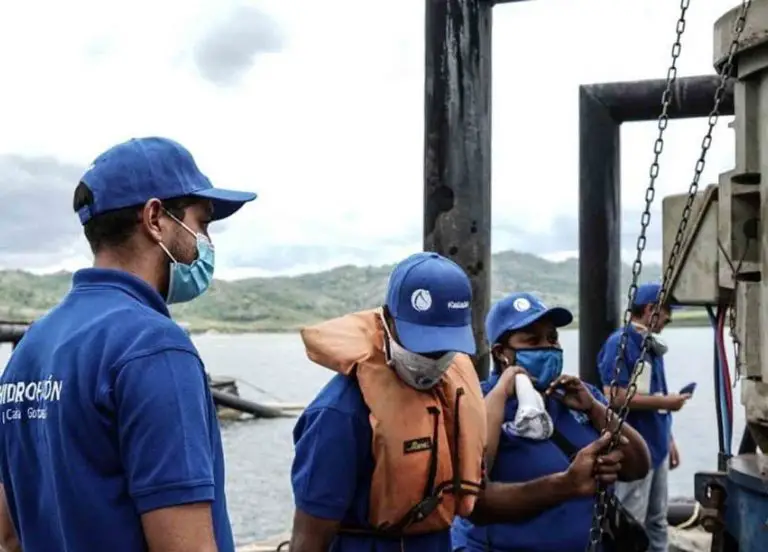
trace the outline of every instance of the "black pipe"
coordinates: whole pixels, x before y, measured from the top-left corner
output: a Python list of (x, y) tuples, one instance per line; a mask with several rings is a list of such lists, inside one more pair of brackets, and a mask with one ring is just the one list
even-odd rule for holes
[[(599, 100), (614, 120), (619, 123), (657, 120), (661, 111), (661, 98), (666, 86), (666, 79), (654, 79), (650, 80), (603, 83), (582, 86), (595, 98)], [(673, 85), (668, 112), (669, 119), (707, 117), (713, 106), (714, 94), (721, 80), (716, 74), (678, 78)], [(719, 110), (720, 115), (734, 115), (733, 83), (729, 82)]]
[(580, 87), (579, 94), (580, 130), (579, 139), (580, 156), (579, 197), (579, 336), (580, 366), (579, 371), (581, 379), (595, 385), (601, 386), (596, 366), (597, 355), (606, 337), (620, 325), (619, 312), (620, 308), (621, 264), (620, 255), (621, 235), (620, 166), (620, 137), (619, 126), (599, 99), (592, 94), (588, 88)]
[(269, 418), (290, 417), (282, 411), (278, 409), (262, 405), (243, 399), (238, 396), (211, 388), (211, 393), (215, 404), (221, 406), (229, 408), (252, 415), (259, 418)]
[(19, 322), (0, 322), (0, 343), (11, 343), (14, 348), (24, 335), (29, 327), (29, 323)]
[[(627, 300), (621, 281), (620, 126), (623, 122), (654, 120), (660, 115), (661, 97), (665, 87), (665, 79), (652, 80), (584, 85), (579, 88), (580, 122), (579, 227), (579, 310), (580, 376), (586, 381), (597, 385), (596, 356), (608, 335), (621, 326), (622, 316)], [(720, 78), (713, 75), (679, 78), (673, 85), (668, 114), (670, 119), (708, 116)], [(733, 86), (729, 85), (720, 107), (720, 115), (734, 115)], [(639, 232), (639, 221), (632, 219), (630, 229)], [(667, 161), (662, 156), (661, 165)]]
[(478, 350), (474, 361), (479, 376), (483, 379), (488, 375), (489, 360), (483, 321), (490, 305), (491, 241), (491, 60), (492, 3), (485, 0), (426, 0), (425, 81), (424, 206), (423, 245), (425, 250), (437, 252), (452, 259), (465, 270), (472, 282), (473, 296), (473, 328)]

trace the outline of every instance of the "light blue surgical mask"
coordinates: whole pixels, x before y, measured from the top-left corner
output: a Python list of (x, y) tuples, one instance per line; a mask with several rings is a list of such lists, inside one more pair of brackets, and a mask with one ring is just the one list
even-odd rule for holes
[(545, 389), (562, 374), (563, 368), (563, 353), (562, 349), (555, 347), (544, 347), (546, 348), (515, 349), (515, 359), (514, 364), (522, 367), (535, 379), (534, 386), (541, 391)]
[(214, 247), (208, 238), (200, 233), (196, 233), (185, 224), (171, 214), (166, 212), (170, 217), (189, 233), (196, 238), (197, 257), (190, 265), (178, 262), (163, 243), (159, 244), (171, 260), (168, 291), (166, 299), (166, 304), (174, 304), (188, 302), (202, 295), (209, 287), (213, 279), (215, 255)]

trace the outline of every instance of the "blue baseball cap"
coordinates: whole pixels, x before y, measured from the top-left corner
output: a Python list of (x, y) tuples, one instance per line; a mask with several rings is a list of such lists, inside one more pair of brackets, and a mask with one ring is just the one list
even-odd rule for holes
[[(659, 283), (646, 283), (638, 286), (633, 306), (640, 307), (657, 303), (658, 296), (661, 286)], [(669, 304), (670, 295), (667, 295), (665, 305), (671, 310), (677, 310), (680, 306)]]
[(491, 345), (496, 344), (505, 332), (520, 330), (545, 317), (549, 318), (557, 327), (568, 326), (573, 320), (573, 315), (569, 310), (562, 307), (547, 308), (534, 294), (520, 292), (511, 294), (492, 305), (485, 322), (487, 339)]
[(214, 188), (209, 180), (198, 168), (190, 152), (178, 143), (167, 138), (149, 137), (130, 140), (115, 146), (98, 156), (80, 180), (92, 191), (94, 203), (77, 211), (83, 225), (96, 216), (106, 212), (141, 205), (153, 198), (164, 200), (185, 196), (191, 196), (210, 200), (213, 206), (213, 220), (221, 220), (233, 214), (245, 203), (253, 200), (258, 196), (251, 192), (233, 191)]
[(400, 343), (408, 350), (415, 353), (430, 353), (442, 351), (454, 351), (472, 355), (477, 351), (472, 328), (471, 308), (472, 304), (472, 290), (469, 278), (456, 263), (436, 253), (422, 252), (413, 255), (399, 263), (391, 273), (388, 286), (386, 305), (393, 319)]

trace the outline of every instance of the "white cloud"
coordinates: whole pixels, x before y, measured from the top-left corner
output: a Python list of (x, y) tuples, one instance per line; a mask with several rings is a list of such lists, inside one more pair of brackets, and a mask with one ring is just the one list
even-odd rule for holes
[[(309, 270), (347, 262), (384, 263), (421, 246), (423, 119), (423, 58), (424, 2), (411, 0), (353, 0), (279, 0), (246, 2), (199, 0), (113, 2), (49, 0), (45, 2), (17, 2), (0, 5), (0, 65), (4, 73), (0, 153), (49, 156), (82, 167), (106, 147), (132, 136), (158, 134), (174, 137), (192, 149), (202, 168), (221, 186), (257, 190), (260, 199), (242, 210), (216, 237), (224, 276)], [(555, 234), (562, 220), (575, 218), (578, 192), (578, 131), (577, 86), (584, 83), (664, 77), (679, 7), (668, 0), (537, 0), (494, 7), (494, 156), (493, 160), (495, 248), (521, 247), (518, 228), (526, 235)], [(267, 16), (274, 24), (257, 32), (276, 39), (267, 45), (251, 42), (224, 86), (200, 67), (200, 46), (243, 5)], [(675, 121), (668, 131), (657, 198), (687, 189), (705, 121)], [(711, 0), (690, 9), (680, 65), (680, 75), (711, 74), (712, 26), (716, 18), (733, 5), (733, 0)], [(655, 129), (650, 123), (627, 125), (623, 132), (623, 199), (626, 210), (635, 212), (641, 206)], [(707, 167), (705, 183), (733, 165), (732, 131), (721, 121)], [(71, 250), (50, 257), (50, 266), (76, 266), (85, 259)], [(45, 214), (52, 217), (73, 216), (68, 201)], [(28, 267), (23, 254), (2, 263)], [(224, 54), (238, 44), (216, 42)], [(625, 236), (640, 220), (625, 221)]]

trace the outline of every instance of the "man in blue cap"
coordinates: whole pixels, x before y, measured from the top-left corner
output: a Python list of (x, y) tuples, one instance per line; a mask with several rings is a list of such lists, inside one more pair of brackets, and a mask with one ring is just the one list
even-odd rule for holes
[[(632, 372), (637, 364), (643, 368), (637, 380), (637, 391), (630, 402), (627, 420), (645, 439), (651, 454), (651, 470), (645, 478), (639, 481), (617, 484), (616, 493), (622, 503), (640, 522), (644, 522), (650, 541), (649, 552), (667, 551), (668, 541), (667, 506), (668, 500), (667, 478), (669, 469), (677, 467), (679, 458), (671, 433), (672, 412), (679, 411), (690, 398), (690, 394), (669, 394), (667, 385), (663, 358), (668, 349), (658, 335), (671, 320), (671, 305), (661, 305), (658, 319), (654, 328), (649, 328), (652, 314), (660, 289), (659, 283), (648, 283), (639, 286), (636, 293), (623, 361), (616, 363), (623, 327), (610, 335), (599, 353), (597, 361), (600, 376), (606, 396), (610, 396), (611, 383), (615, 380), (618, 386), (615, 401), (619, 406), (625, 402)], [(649, 334), (649, 349), (647, 357), (639, 363), (643, 340)]]
[(32, 325), (16, 349), (0, 381), (2, 420), (0, 427), (0, 474), (6, 501), (0, 535), (17, 538), (9, 549), (31, 552), (74, 550), (81, 552), (234, 552), (234, 544), (224, 496), (224, 460), (218, 423), (201, 358), (185, 331), (171, 319), (167, 305), (191, 300), (205, 292), (213, 278), (214, 252), (208, 233), (209, 223), (230, 216), (256, 194), (217, 189), (200, 171), (188, 150), (166, 138), (141, 138), (119, 144), (100, 155), (86, 171), (74, 193), (74, 206), (94, 255), (94, 267), (75, 272), (71, 290), (58, 306)]
[[(490, 378), (482, 383), (488, 414), (488, 437), (487, 450), (489, 481), (501, 483), (527, 482), (566, 473), (572, 464), (581, 461), (582, 450), (594, 447), (605, 430), (615, 428), (615, 422), (607, 427), (606, 400), (600, 391), (575, 376), (563, 374), (563, 351), (560, 345), (558, 330), (574, 321), (571, 312), (561, 307), (546, 307), (536, 295), (528, 293), (512, 293), (493, 305), (486, 318), (486, 333), (490, 345), (494, 368)], [(588, 546), (595, 497), (577, 493), (559, 496), (559, 503), (544, 506), (525, 519), (506, 520), (483, 526), (461, 517), (455, 521), (452, 533), (454, 550), (477, 552), (524, 550), (528, 552), (582, 552)], [(644, 477), (649, 468), (648, 451), (643, 439), (634, 429), (625, 424), (619, 449), (623, 454), (621, 469), (616, 475), (623, 480), (635, 480)], [(601, 550), (622, 550), (622, 543), (613, 543)]]
[(350, 314), (301, 330), (309, 359), (337, 373), (304, 411), (294, 428), (295, 456), (292, 468), (292, 483), (296, 507), (291, 545), (291, 552), (370, 552), (443, 552), (450, 549), (450, 525), (457, 514), (480, 524), (521, 519), (572, 496), (595, 493), (596, 479), (615, 480), (623, 454), (620, 450), (602, 458), (602, 464), (595, 464), (600, 451), (608, 442), (608, 435), (583, 451), (565, 472), (523, 483), (498, 484), (485, 482), (486, 413), (480, 385), (469, 356), (476, 352), (471, 323), (471, 283), (462, 269), (451, 260), (429, 252), (412, 255), (397, 265), (391, 274), (384, 307)]

